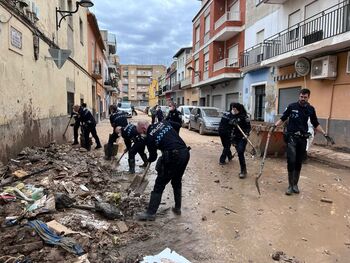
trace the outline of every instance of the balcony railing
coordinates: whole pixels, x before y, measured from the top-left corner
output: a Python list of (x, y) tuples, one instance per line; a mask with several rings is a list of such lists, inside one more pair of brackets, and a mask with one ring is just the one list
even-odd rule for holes
[(221, 60), (216, 63), (215, 63), (213, 68), (214, 72), (220, 70), (224, 68), (238, 68), (239, 66), (239, 62), (238, 58), (228, 58)]
[(247, 67), (259, 63), (264, 60), (278, 56), (308, 45), (313, 43), (333, 37), (344, 33), (350, 31), (350, 6), (349, 1), (344, 1), (317, 14), (312, 17), (297, 24), (269, 38), (264, 40), (264, 42), (244, 51), (241, 55), (241, 67)]
[(185, 87), (191, 85), (191, 78), (185, 78), (187, 79), (183, 79), (181, 82), (181, 87)]
[(102, 66), (100, 62), (98, 60), (96, 63), (95, 61), (92, 65), (93, 69), (92, 72), (92, 76), (97, 79), (102, 79)]
[(198, 83), (199, 81), (199, 75), (198, 75), (194, 77), (194, 83)]
[(227, 12), (222, 16), (215, 22), (215, 30), (216, 30), (223, 24), (228, 21), (240, 21), (240, 12), (238, 11), (230, 11), (232, 12)]

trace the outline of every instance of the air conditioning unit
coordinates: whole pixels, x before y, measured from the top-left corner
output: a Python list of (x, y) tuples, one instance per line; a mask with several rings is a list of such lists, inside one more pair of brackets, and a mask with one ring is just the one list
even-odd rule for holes
[(350, 73), (350, 52), (348, 52), (347, 61), (346, 73)]
[(312, 60), (311, 65), (311, 79), (333, 79), (337, 77), (337, 56), (327, 56), (318, 58)]

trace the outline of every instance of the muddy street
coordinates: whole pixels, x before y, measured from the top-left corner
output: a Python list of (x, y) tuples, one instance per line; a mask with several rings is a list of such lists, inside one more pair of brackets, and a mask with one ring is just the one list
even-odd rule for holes
[[(259, 170), (260, 158), (253, 159), (247, 152), (248, 177), (243, 180), (238, 178), (239, 166), (237, 158), (221, 167), (218, 159), (222, 149), (219, 137), (204, 135), (182, 128), (180, 135), (192, 149), (190, 161), (183, 180), (183, 199), (182, 216), (175, 216), (171, 210), (174, 200), (171, 185), (167, 186), (155, 222), (137, 222), (134, 215), (146, 209), (156, 174), (153, 162), (148, 174), (149, 184), (141, 197), (127, 191), (134, 176), (128, 173), (128, 154), (119, 163), (104, 160), (103, 149), (87, 151), (78, 146), (51, 144), (45, 147), (26, 148), (6, 165), (0, 163), (1, 186), (0, 213), (0, 254), (6, 255), (0, 261), (20, 259), (29, 259), (33, 262), (88, 262), (122, 262), (139, 262), (145, 256), (158, 254), (166, 248), (172, 249), (192, 262), (230, 262), (267, 263), (279, 258), (279, 262), (338, 262), (347, 263), (350, 255), (350, 208), (348, 204), (350, 193), (349, 170), (334, 168), (311, 160), (303, 167), (300, 185), (301, 191), (300, 195), (286, 196), (287, 176), (285, 159), (268, 158), (260, 184), (262, 195), (258, 195), (254, 180)], [(111, 130), (109, 122), (105, 120), (98, 125), (98, 133), (103, 145), (106, 141)], [(145, 168), (137, 167), (142, 164), (141, 157), (136, 155), (136, 174), (141, 175)], [(128, 121), (135, 123), (150, 117), (141, 113)], [(54, 246), (46, 244), (55, 236), (62, 241)], [(42, 235), (46, 224), (55, 232), (47, 232), (53, 236)], [(121, 155), (125, 146), (120, 139), (117, 158)], [(77, 258), (82, 252), (87, 254)]]
[[(271, 255), (277, 251), (283, 251), (286, 255), (286, 262), (347, 262), (350, 255), (350, 208), (348, 200), (350, 193), (350, 181), (348, 170), (333, 168), (311, 160), (303, 167), (300, 184), (301, 194), (288, 197), (284, 194), (287, 184), (286, 159), (268, 158), (260, 184), (262, 194), (259, 198), (255, 185), (254, 179), (259, 170), (260, 159), (253, 159), (247, 154), (249, 176), (244, 180), (238, 179), (239, 167), (237, 157), (231, 162), (223, 167), (218, 164), (218, 157), (222, 151), (219, 136), (202, 136), (197, 133), (183, 128), (180, 135), (192, 149), (190, 162), (184, 177), (183, 212), (181, 217), (175, 217), (169, 209), (173, 204), (171, 186), (168, 185), (160, 209), (161, 213), (154, 223), (140, 224), (151, 232), (153, 237), (143, 242), (135, 242), (121, 249), (122, 253), (131, 255), (136, 251), (150, 254), (159, 252), (166, 247), (173, 249), (193, 262), (273, 262)], [(132, 118), (132, 122), (148, 117), (139, 116)], [(320, 202), (322, 198), (331, 199), (333, 203)], [(150, 192), (154, 181), (152, 179), (146, 192)], [(125, 159), (119, 169), (127, 169)], [(105, 124), (101, 124), (100, 131), (105, 130)], [(153, 164), (151, 176), (155, 176)]]

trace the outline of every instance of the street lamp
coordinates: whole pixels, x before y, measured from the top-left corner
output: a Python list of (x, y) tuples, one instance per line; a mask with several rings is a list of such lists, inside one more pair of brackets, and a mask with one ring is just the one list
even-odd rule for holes
[[(63, 11), (59, 9), (56, 6), (56, 30), (58, 31), (59, 27), (60, 28), (62, 20), (66, 17), (71, 16), (73, 15), (71, 14), (77, 13), (79, 9), (79, 6), (86, 8), (88, 8), (93, 6), (95, 5), (91, 2), (93, 1), (86, 0), (76, 1), (76, 10), (74, 11)], [(58, 20), (58, 15), (59, 13), (62, 17), (59, 19)]]

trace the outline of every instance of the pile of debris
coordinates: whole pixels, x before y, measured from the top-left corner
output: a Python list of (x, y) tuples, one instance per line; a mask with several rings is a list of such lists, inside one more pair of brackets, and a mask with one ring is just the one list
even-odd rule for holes
[(45, 148), (25, 148), (16, 159), (11, 159), (7, 165), (0, 163), (0, 262), (125, 262), (119, 255), (117, 248), (126, 245), (131, 240), (145, 235), (139, 225), (132, 220), (135, 213), (143, 209), (146, 205), (146, 197), (134, 196), (126, 191), (132, 179), (130, 175), (118, 172), (108, 162), (104, 161), (100, 151), (84, 152), (69, 145), (59, 145), (52, 143)]

